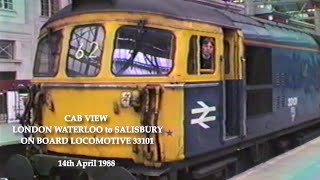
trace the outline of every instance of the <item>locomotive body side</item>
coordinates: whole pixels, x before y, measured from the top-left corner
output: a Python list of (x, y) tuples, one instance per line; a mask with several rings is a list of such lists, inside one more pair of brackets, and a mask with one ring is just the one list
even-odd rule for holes
[[(246, 62), (246, 66), (247, 75), (246, 79), (247, 83), (247, 113), (248, 135), (253, 137), (257, 137), (282, 131), (288, 128), (302, 128), (305, 124), (317, 122), (320, 116), (319, 111), (319, 74), (316, 69), (319, 67), (320, 59), (319, 43), (310, 35), (293, 30), (279, 27), (272, 25), (266, 24), (262, 27), (255, 27), (256, 33), (248, 32), (254, 28), (249, 25), (243, 26), (243, 30), (245, 34)], [(260, 36), (257, 31), (263, 32)]]

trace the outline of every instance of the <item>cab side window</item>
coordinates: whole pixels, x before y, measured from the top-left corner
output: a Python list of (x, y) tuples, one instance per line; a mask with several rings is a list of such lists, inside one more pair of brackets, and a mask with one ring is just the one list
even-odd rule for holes
[(203, 74), (213, 74), (215, 69), (215, 39), (210, 37), (200, 36), (192, 36), (190, 39), (189, 45), (188, 64), (188, 74), (198, 75)]

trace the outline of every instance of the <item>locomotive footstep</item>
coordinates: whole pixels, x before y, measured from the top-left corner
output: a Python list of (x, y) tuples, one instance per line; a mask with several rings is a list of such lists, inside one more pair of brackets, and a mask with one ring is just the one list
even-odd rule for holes
[(24, 156), (19, 154), (16, 154), (9, 158), (9, 159), (7, 162), (5, 169), (5, 177), (10, 180), (10, 179), (19, 180), (33, 180), (34, 178), (34, 171), (32, 166), (30, 162), (27, 157)]

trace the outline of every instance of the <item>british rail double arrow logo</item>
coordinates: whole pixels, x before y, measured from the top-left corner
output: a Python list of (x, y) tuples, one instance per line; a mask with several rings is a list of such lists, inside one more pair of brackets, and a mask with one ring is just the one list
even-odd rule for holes
[(197, 101), (197, 105), (198, 104), (202, 107), (200, 108), (195, 108), (191, 110), (191, 113), (194, 114), (202, 113), (200, 117), (195, 119), (191, 119), (191, 124), (198, 124), (203, 128), (207, 129), (211, 127), (204, 122), (208, 122), (216, 120), (216, 116), (208, 116), (207, 118), (208, 113), (212, 111), (216, 111), (216, 107), (214, 106), (210, 107), (207, 105), (202, 101)]

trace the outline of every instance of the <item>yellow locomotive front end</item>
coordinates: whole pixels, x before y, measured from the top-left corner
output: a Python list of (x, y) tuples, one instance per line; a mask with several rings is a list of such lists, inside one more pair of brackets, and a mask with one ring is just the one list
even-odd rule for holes
[[(163, 163), (181, 160), (185, 159), (184, 142), (184, 94), (183, 85), (188, 81), (192, 82), (219, 79), (219, 68), (215, 71), (216, 76), (209, 76), (199, 79), (195, 77), (190, 79), (185, 76), (187, 63), (183, 60), (188, 58), (186, 45), (189, 41), (189, 34), (196, 32), (189, 27), (201, 27), (205, 32), (201, 33), (210, 36), (214, 33), (218, 42), (220, 31), (207, 25), (188, 22), (182, 22), (154, 15), (148, 15), (121, 13), (104, 14), (89, 14), (64, 18), (48, 24), (41, 32), (35, 60), (33, 85), (35, 85), (34, 96), (35, 100), (34, 123), (43, 126), (52, 128), (52, 132), (35, 135), (45, 139), (40, 146), (43, 152), (108, 159), (128, 159), (150, 166), (159, 166)], [(188, 29), (188, 33), (182, 29)]]
[(34, 78), (33, 83), (40, 85), (38, 90), (43, 96), (43, 100), (39, 112), (43, 116), (34, 122), (47, 127), (52, 127), (54, 132), (40, 135), (53, 141), (41, 147), (46, 151), (51, 152), (100, 158), (117, 158), (132, 159), (136, 162), (146, 163), (151, 162), (162, 162), (183, 159), (183, 127), (181, 120), (183, 116), (181, 103), (183, 103), (182, 91), (170, 88), (170, 83), (177, 81), (179, 77), (175, 75), (180, 70), (173, 67), (179, 62), (173, 60), (184, 50), (176, 47), (179, 32), (175, 29), (159, 25), (166, 20), (158, 17), (152, 19), (148, 16), (134, 16), (127, 14), (115, 14), (111, 16), (102, 14), (95, 14), (69, 18), (57, 21), (49, 25), (43, 32), (39, 42), (34, 69)]

